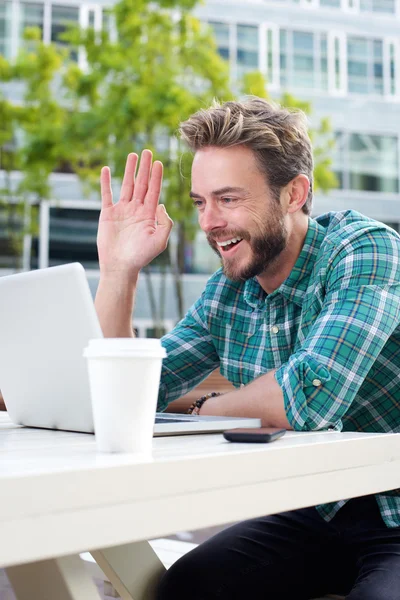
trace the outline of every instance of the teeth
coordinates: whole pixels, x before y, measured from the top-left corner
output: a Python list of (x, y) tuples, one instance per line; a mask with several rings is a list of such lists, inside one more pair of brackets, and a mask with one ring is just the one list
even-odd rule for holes
[(217, 242), (217, 245), (221, 247), (221, 246), (223, 247), (233, 243), (241, 241), (244, 238), (236, 237), (238, 238), (233, 238), (230, 240), (229, 240), (222, 242)]

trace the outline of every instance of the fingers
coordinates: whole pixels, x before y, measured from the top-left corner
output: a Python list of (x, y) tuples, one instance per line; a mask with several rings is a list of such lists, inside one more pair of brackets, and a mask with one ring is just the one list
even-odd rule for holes
[(141, 155), (140, 164), (136, 180), (134, 186), (133, 199), (138, 203), (143, 203), (148, 190), (149, 180), (152, 164), (152, 152), (149, 150), (144, 150)]
[(133, 201), (135, 205), (143, 205), (146, 199), (146, 204), (149, 209), (155, 212), (158, 202), (161, 190), (163, 171), (162, 163), (158, 160), (152, 166), (152, 152), (146, 149), (142, 151), (138, 172), (135, 180), (135, 174), (138, 162), (138, 155), (134, 153), (129, 154), (127, 159), (125, 171), (121, 189), (120, 202), (125, 203)]
[(155, 212), (158, 204), (161, 191), (162, 182), (163, 174), (163, 164), (159, 161), (155, 161), (151, 172), (151, 176), (146, 197), (145, 201), (147, 207), (151, 212)]
[(165, 250), (166, 249), (173, 223), (172, 219), (168, 215), (164, 206), (165, 205), (157, 205), (156, 215), (157, 225), (156, 235)]
[(111, 176), (109, 167), (102, 167), (100, 179), (101, 189), (102, 209), (107, 208), (113, 205), (112, 193), (111, 184)]
[(135, 180), (135, 176), (136, 168), (138, 160), (138, 155), (135, 153), (130, 153), (127, 158), (125, 170), (121, 188), (120, 201), (124, 203), (130, 202), (133, 196), (134, 190)]

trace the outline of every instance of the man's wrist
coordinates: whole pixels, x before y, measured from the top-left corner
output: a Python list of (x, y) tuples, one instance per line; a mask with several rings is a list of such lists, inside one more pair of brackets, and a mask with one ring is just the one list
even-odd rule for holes
[(139, 276), (140, 271), (138, 270), (131, 271), (121, 270), (110, 270), (100, 269), (100, 279), (99, 281), (103, 284), (117, 286), (117, 288), (124, 288), (135, 287), (137, 283)]

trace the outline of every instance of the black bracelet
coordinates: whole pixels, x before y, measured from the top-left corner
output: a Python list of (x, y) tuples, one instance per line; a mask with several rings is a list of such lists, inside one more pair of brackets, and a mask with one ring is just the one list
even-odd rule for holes
[(215, 397), (221, 395), (221, 393), (215, 392), (211, 392), (201, 397), (192, 403), (192, 404), (187, 411), (187, 415), (188, 414), (198, 415), (203, 404), (210, 398)]

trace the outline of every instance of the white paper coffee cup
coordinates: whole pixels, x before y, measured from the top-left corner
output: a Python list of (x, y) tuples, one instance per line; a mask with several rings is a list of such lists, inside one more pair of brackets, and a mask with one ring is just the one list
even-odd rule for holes
[(90, 340), (83, 354), (87, 358), (97, 450), (104, 452), (130, 452), (146, 455), (151, 455), (154, 424), (160, 380), (162, 360), (167, 355), (159, 339), (139, 338), (102, 338)]

